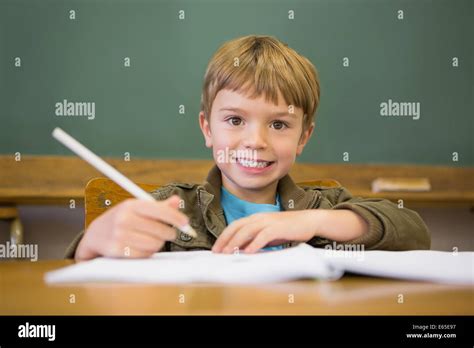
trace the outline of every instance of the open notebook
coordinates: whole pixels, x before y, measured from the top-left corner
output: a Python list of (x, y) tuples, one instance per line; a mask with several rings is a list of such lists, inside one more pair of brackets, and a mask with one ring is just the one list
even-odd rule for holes
[(459, 252), (455, 254), (451, 252), (431, 251), (420, 250), (416, 251), (340, 251), (314, 248), (306, 244), (301, 244), (295, 247), (278, 251), (263, 252), (251, 255), (241, 254), (215, 254), (209, 251), (167, 252), (157, 253), (148, 259), (123, 259), (101, 258), (79, 263), (46, 273), (44, 280), (48, 283), (85, 282), (129, 282), (152, 283), (191, 283), (195, 282), (232, 283), (267, 283), (288, 281), (305, 278), (338, 280), (346, 271), (365, 275), (445, 283), (474, 284), (474, 252)]

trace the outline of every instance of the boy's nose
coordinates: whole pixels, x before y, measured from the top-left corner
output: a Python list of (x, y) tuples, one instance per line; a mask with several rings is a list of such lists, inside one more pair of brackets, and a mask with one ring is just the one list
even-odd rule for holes
[(254, 130), (249, 130), (245, 135), (245, 137), (243, 143), (246, 148), (265, 148), (267, 147), (267, 143), (265, 131), (260, 129), (252, 129)]

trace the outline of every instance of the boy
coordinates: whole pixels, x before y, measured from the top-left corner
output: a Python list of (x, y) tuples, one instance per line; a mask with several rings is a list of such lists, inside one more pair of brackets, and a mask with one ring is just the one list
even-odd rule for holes
[[(66, 256), (84, 260), (99, 256), (145, 258), (160, 250), (171, 251), (210, 249), (217, 253), (232, 253), (236, 251), (254, 253), (262, 249), (279, 249), (303, 242), (319, 248), (334, 243), (362, 245), (367, 249), (401, 250), (430, 248), (430, 237), (426, 226), (417, 213), (405, 208), (400, 209), (388, 200), (353, 198), (344, 187), (297, 187), (288, 174), (296, 158), (301, 154), (314, 129), (314, 116), (319, 103), (320, 91), (317, 72), (310, 61), (276, 39), (268, 36), (246, 36), (228, 42), (219, 48), (210, 61), (204, 79), (199, 120), (206, 146), (212, 149), (216, 165), (210, 170), (205, 184), (170, 184), (155, 191), (156, 203), (130, 199), (112, 208), (92, 222), (86, 231), (78, 236), (68, 249)], [(189, 222), (199, 235), (192, 239), (171, 226), (184, 226)]]

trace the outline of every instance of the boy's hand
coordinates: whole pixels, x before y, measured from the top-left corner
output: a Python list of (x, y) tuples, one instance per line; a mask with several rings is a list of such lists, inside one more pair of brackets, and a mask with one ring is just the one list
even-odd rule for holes
[(254, 214), (248, 217), (240, 219), (231, 223), (221, 234), (213, 246), (212, 251), (218, 253), (232, 253), (236, 250), (242, 250), (246, 253), (253, 253), (266, 246), (276, 245), (281, 244), (287, 241), (299, 241), (306, 242), (315, 236), (316, 232), (316, 223), (314, 214), (310, 211), (305, 210), (301, 211), (288, 211), (282, 212), (260, 213)]
[(87, 260), (98, 256), (135, 258), (148, 257), (162, 248), (166, 241), (173, 241), (176, 237), (176, 231), (169, 225), (184, 226), (189, 222), (188, 217), (178, 210), (179, 202), (179, 196), (172, 196), (166, 200), (153, 202), (136, 199), (128, 199), (109, 210), (93, 221), (88, 228), (77, 249), (75, 256), (75, 260)]

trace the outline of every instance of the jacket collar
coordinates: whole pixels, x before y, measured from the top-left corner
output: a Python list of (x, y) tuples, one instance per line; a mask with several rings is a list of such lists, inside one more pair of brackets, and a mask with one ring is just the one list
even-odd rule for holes
[[(224, 213), (221, 204), (221, 199), (220, 194), (222, 183), (221, 171), (215, 164), (209, 172), (206, 180), (199, 190), (198, 193), (201, 209), (206, 226), (216, 238), (221, 234), (226, 225)], [(307, 191), (296, 185), (288, 174), (278, 181), (277, 190), (280, 196), (282, 208), (285, 210), (299, 210), (310, 209), (318, 197), (317, 191), (311, 190)]]

